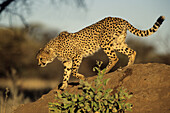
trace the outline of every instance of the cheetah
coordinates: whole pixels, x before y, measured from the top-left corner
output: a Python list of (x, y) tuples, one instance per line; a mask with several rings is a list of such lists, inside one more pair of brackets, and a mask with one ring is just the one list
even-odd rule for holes
[(150, 29), (146, 30), (140, 30), (131, 25), (129, 22), (121, 18), (115, 17), (107, 17), (101, 20), (96, 23), (89, 26), (77, 32), (73, 33), (69, 33), (66, 31), (62, 32), (55, 38), (51, 40), (46, 44), (44, 48), (40, 49), (38, 53), (37, 54), (38, 65), (42, 67), (44, 67), (49, 63), (50, 63), (56, 58), (62, 62), (64, 66), (64, 70), (63, 81), (62, 86), (59, 88), (63, 90), (67, 87), (70, 76), (71, 75), (83, 80), (85, 79), (84, 75), (78, 73), (78, 70), (82, 61), (83, 57), (88, 57), (86, 56), (92, 55), (100, 49), (102, 49), (106, 54), (109, 60), (105, 73), (108, 73), (112, 68), (118, 61), (115, 51), (119, 52), (128, 56), (129, 61), (127, 66), (129, 66), (133, 64), (135, 60), (136, 52), (130, 48), (128, 46), (125, 42), (125, 39), (127, 34), (127, 30), (128, 30), (133, 34), (141, 37), (145, 37), (150, 35), (157, 31), (160, 26), (165, 19), (165, 17), (164, 16), (160, 16), (155, 23)]

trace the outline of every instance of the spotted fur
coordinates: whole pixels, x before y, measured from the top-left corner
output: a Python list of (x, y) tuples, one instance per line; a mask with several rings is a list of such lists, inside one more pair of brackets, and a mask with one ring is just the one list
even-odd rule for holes
[(39, 51), (37, 55), (38, 65), (42, 67), (45, 67), (48, 63), (52, 62), (55, 58), (58, 58), (63, 63), (64, 67), (64, 75), (63, 84), (61, 88), (61, 89), (65, 89), (67, 86), (70, 75), (72, 75), (80, 79), (84, 79), (83, 75), (78, 73), (78, 70), (83, 58), (93, 54), (100, 49), (101, 49), (105, 52), (109, 59), (109, 63), (106, 68), (106, 72), (105, 73), (109, 72), (112, 67), (117, 63), (118, 59), (116, 55), (115, 51), (119, 52), (128, 56), (129, 59), (128, 66), (134, 63), (136, 54), (136, 52), (130, 48), (128, 46), (125, 42), (125, 39), (127, 34), (127, 30), (128, 30), (135, 35), (143, 37), (150, 35), (157, 31), (160, 26), (164, 20), (165, 16), (160, 16), (157, 20), (153, 27), (147, 30), (141, 30), (137, 29), (130, 24), (129, 22), (123, 19), (115, 17), (108, 17), (98, 22), (79, 31), (74, 33), (69, 33), (65, 31), (60, 33), (57, 37), (53, 39), (48, 43), (46, 44), (44, 48)]

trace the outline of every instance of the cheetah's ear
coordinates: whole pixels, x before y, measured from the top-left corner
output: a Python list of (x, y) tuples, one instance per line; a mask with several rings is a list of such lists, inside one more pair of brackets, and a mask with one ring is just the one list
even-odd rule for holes
[(59, 35), (64, 36), (66, 37), (70, 35), (70, 33), (66, 31), (61, 32)]
[(50, 48), (46, 50), (46, 53), (49, 54), (53, 53), (53, 49), (51, 48)]
[(38, 55), (42, 50), (42, 49), (41, 47), (37, 53)]

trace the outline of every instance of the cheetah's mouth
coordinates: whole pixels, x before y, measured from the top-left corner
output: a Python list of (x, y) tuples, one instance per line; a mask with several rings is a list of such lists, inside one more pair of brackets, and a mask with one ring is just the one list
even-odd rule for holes
[(42, 63), (44, 62), (40, 63), (39, 62), (38, 66), (43, 67), (44, 67), (48, 64), (46, 63)]

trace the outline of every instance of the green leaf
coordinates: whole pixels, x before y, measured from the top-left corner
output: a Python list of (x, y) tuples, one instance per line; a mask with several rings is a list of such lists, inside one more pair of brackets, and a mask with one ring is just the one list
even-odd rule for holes
[(68, 108), (73, 104), (64, 104), (64, 107), (62, 108), (66, 109)]
[(97, 92), (99, 92), (103, 90), (103, 86), (100, 86), (97, 90)]
[(99, 98), (96, 94), (94, 97), (94, 104), (97, 100), (98, 101)]
[(104, 96), (105, 100), (106, 99), (110, 96), (109, 93), (105, 93)]
[(107, 101), (105, 100), (103, 101), (105, 106), (108, 105)]
[(118, 95), (119, 94), (115, 93), (115, 99), (118, 99)]
[(73, 107), (75, 106), (73, 106), (69, 109), (70, 113), (74, 113), (75, 108)]
[(94, 106), (94, 101), (91, 101), (91, 108), (95, 107)]
[(117, 109), (115, 108), (113, 108), (112, 112), (116, 112), (117, 113)]
[(127, 103), (123, 106), (125, 106), (127, 111), (131, 110), (132, 106), (132, 104), (128, 103)]
[(90, 112), (91, 110), (90, 106), (89, 108), (88, 106), (87, 111)]
[(93, 111), (97, 111), (98, 110), (97, 107), (92, 108), (95, 110)]
[(91, 109), (88, 102), (86, 100), (85, 105), (85, 107), (84, 107), (88, 112), (92, 110)]
[(80, 101), (81, 101), (85, 98), (82, 96), (77, 99)]
[(97, 103), (95, 102), (94, 101), (94, 106), (97, 107), (98, 107)]
[(80, 107), (84, 107), (84, 104), (82, 103), (79, 104)]
[(96, 71), (96, 67), (95, 68), (94, 66), (93, 71)]
[(49, 103), (49, 105), (61, 106), (61, 104), (57, 103)]
[(100, 97), (102, 96), (102, 92), (97, 92), (97, 96)]
[(107, 108), (106, 113), (109, 113), (109, 108)]
[(110, 93), (114, 90), (112, 89), (108, 89), (104, 91), (107, 93)]
[(77, 113), (81, 113), (81, 109), (80, 108), (77, 112)]
[(106, 86), (106, 85), (110, 79), (109, 77), (107, 80), (106, 78), (103, 82), (104, 85)]
[(60, 99), (62, 99), (62, 95), (58, 92), (57, 93), (57, 97)]
[(119, 98), (121, 101), (127, 99), (123, 96), (119, 97)]
[(78, 100), (75, 98), (73, 99), (71, 100), (75, 102)]
[(67, 98), (63, 98), (62, 101), (63, 99), (62, 103), (67, 104), (65, 103), (69, 103), (68, 102)]
[(134, 95), (128, 95), (127, 99), (128, 98), (129, 99)]
[(94, 93), (91, 91), (90, 90), (89, 94), (92, 99), (94, 97)]
[(48, 105), (53, 105), (55, 103), (49, 102), (48, 101)]
[(103, 76), (106, 70), (106, 68), (104, 68), (101, 72), (101, 73)]
[(102, 108), (102, 105), (100, 101), (98, 102), (99, 110)]
[(110, 99), (107, 101), (113, 104), (115, 101), (111, 99)]
[(101, 82), (98, 78), (96, 81), (96, 86), (98, 87), (101, 83)]

